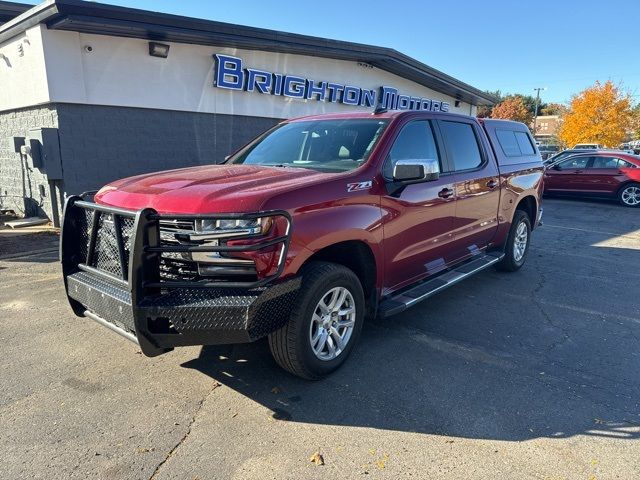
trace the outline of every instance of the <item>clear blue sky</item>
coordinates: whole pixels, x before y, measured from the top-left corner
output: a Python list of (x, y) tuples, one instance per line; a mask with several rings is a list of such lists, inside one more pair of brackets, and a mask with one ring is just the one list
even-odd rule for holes
[(379, 0), (328, 0), (313, 2), (262, 1), (162, 0), (104, 0), (113, 4), (336, 39), (390, 47), (395, 49), (483, 90), (498, 90), (511, 93), (533, 94), (533, 87), (548, 87), (541, 95), (545, 102), (566, 102), (576, 93), (598, 80), (620, 82), (633, 96), (634, 102), (640, 102), (640, 0), (607, 0), (470, 1), (397, 0), (383, 2)]

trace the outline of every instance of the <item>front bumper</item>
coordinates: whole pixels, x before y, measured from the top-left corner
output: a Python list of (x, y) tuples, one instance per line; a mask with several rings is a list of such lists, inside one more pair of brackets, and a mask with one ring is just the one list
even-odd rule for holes
[[(143, 353), (148, 356), (156, 356), (178, 346), (251, 342), (265, 336), (286, 324), (301, 281), (297, 278), (279, 282), (289, 241), (289, 228), (284, 236), (251, 245), (250, 250), (257, 251), (267, 248), (280, 248), (275, 274), (259, 281), (249, 282), (222, 282), (164, 281), (160, 275), (160, 256), (163, 252), (188, 251), (241, 251), (241, 247), (213, 247), (163, 246), (160, 240), (159, 220), (174, 217), (162, 216), (150, 209), (135, 212), (84, 202), (78, 197), (70, 197), (66, 203), (61, 238), (60, 253), (67, 296), (76, 315), (87, 317), (139, 344)], [(104, 255), (107, 243), (104, 235), (112, 235), (111, 252), (118, 259), (113, 265), (107, 264)], [(284, 217), (290, 222), (287, 212), (266, 212)]]

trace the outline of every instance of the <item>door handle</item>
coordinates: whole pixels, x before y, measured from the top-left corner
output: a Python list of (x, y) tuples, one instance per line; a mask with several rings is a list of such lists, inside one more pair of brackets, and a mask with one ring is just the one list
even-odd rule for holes
[(497, 187), (498, 186), (498, 182), (496, 180), (492, 179), (488, 181), (486, 185), (489, 189), (493, 189)]
[(451, 197), (454, 193), (455, 192), (451, 189), (447, 188), (443, 188), (439, 193), (438, 191), (438, 196), (441, 198), (447, 198)]
[(583, 170), (577, 170), (573, 173), (578, 174), (583, 173)]

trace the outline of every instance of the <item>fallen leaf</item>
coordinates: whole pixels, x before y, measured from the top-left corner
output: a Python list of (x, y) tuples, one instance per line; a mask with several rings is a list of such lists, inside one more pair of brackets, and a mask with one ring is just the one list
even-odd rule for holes
[(318, 452), (315, 452), (310, 458), (310, 462), (320, 466), (325, 464), (323, 456)]
[(271, 389), (271, 393), (278, 394), (282, 392), (282, 389), (277, 386), (275, 386)]
[(597, 418), (595, 418), (594, 421), (596, 424), (605, 424), (606, 422), (607, 421)]

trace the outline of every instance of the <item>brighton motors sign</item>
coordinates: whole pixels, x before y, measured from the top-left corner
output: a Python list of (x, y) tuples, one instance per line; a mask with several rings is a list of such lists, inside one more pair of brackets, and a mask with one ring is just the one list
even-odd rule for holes
[(225, 55), (217, 54), (213, 56), (215, 61), (214, 86), (220, 88), (302, 99), (356, 106), (381, 108), (391, 110), (420, 110), (448, 112), (450, 106), (449, 102), (400, 94), (397, 89), (389, 86), (382, 86), (377, 89), (370, 89), (326, 81), (313, 80), (300, 76), (275, 73), (263, 70), (245, 67), (241, 58)]

